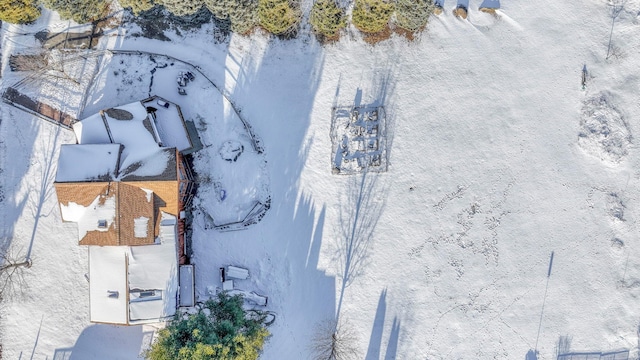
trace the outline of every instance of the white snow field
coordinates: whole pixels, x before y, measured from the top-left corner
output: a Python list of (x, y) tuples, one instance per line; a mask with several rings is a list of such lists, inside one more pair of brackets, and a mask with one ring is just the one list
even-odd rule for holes
[[(182, 98), (172, 82), (150, 89), (148, 79), (131, 76), (136, 70), (148, 75), (152, 61), (128, 62), (128, 78), (112, 74), (118, 57), (105, 57), (87, 95), (84, 109), (74, 109), (85, 117), (101, 109), (149, 97), (150, 90), (179, 105), (200, 130), (205, 148), (193, 156), (201, 181), (192, 231), (197, 297), (203, 301), (213, 287), (221, 287), (217, 269), (228, 264), (250, 269), (250, 279), (234, 281), (236, 288), (268, 296), (267, 309), (278, 314), (261, 360), (310, 359), (314, 332), (324, 322), (337, 318), (357, 335), (352, 342), (361, 359), (524, 359), (528, 351), (538, 349), (538, 359), (555, 359), (559, 336), (571, 336), (571, 351), (629, 350), (632, 360), (639, 356), (640, 294), (640, 156), (636, 145), (640, 126), (640, 0), (525, 1), (503, 0), (496, 16), (479, 12), (480, 0), (470, 0), (468, 20), (454, 18), (455, 0), (444, 0), (445, 13), (433, 17), (426, 31), (411, 43), (398, 35), (371, 47), (352, 29), (336, 44), (321, 47), (305, 28), (297, 40), (284, 41), (257, 34), (250, 38), (232, 36), (228, 44), (214, 44), (211, 24), (193, 32), (167, 33), (172, 43), (126, 36), (137, 28), (123, 26), (99, 43), (102, 49), (139, 50), (169, 55), (193, 63), (228, 95), (262, 141), (265, 157), (248, 157), (252, 152), (227, 102), (198, 76)], [(2, 241), (19, 258), (32, 257), (33, 267), (23, 270), (25, 287), (1, 302), (2, 358), (6, 359), (135, 359), (150, 342), (157, 326), (117, 327), (89, 323), (88, 252), (77, 244), (77, 227), (62, 222), (53, 187), (60, 144), (74, 143), (74, 134), (3, 104), (0, 127), (0, 220)], [(357, 104), (385, 107), (387, 172), (332, 175), (331, 108)], [(8, 70), (9, 54), (33, 51), (33, 36), (19, 34), (68, 25), (49, 15), (27, 28), (2, 24), (2, 88), (16, 83), (22, 74)], [(242, 199), (271, 197), (271, 207), (262, 221), (241, 231), (221, 232), (210, 226), (206, 213), (230, 218), (247, 209)], [(216, 181), (227, 184), (234, 207), (216, 208)], [(220, 160), (221, 153), (237, 151), (239, 143), (246, 146), (236, 162)], [(612, 26), (611, 12), (613, 3), (625, 4)], [(584, 64), (588, 70), (585, 90), (580, 84)], [(227, 135), (216, 137), (218, 127)]]

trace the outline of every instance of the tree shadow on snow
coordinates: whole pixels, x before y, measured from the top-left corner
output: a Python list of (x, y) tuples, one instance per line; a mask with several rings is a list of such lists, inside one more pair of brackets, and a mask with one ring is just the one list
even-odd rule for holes
[[(277, 319), (269, 329), (273, 335), (264, 347), (263, 358), (278, 358), (285, 354), (306, 354), (316, 324), (335, 317), (336, 279), (318, 267), (325, 223), (326, 209), (325, 204), (317, 204), (311, 195), (300, 188), (300, 177), (313, 145), (313, 136), (307, 136), (311, 120), (311, 114), (323, 67), (324, 50), (320, 46), (305, 44), (300, 40), (284, 41), (272, 39), (266, 42), (232, 38), (224, 64), (224, 91), (243, 117), (251, 126), (263, 145), (270, 185), (271, 207), (262, 221), (242, 232), (220, 233), (194, 226), (194, 240), (195, 260), (200, 268), (196, 273), (197, 282), (214, 282), (207, 273), (214, 273), (216, 262), (237, 261), (251, 270), (252, 284), (238, 286), (257, 286), (269, 296), (268, 310), (277, 312)], [(327, 121), (330, 121), (330, 109), (326, 109)], [(234, 46), (236, 40), (243, 46)], [(215, 236), (216, 242), (208, 241)]]
[(362, 174), (351, 176), (340, 201), (339, 216), (339, 232), (336, 236), (336, 255), (339, 266), (339, 275), (342, 283), (339, 296), (337, 314), (339, 316), (346, 289), (361, 274), (366, 263), (370, 246), (377, 223), (384, 207), (386, 187), (377, 185), (379, 174), (365, 171)]
[[(387, 295), (387, 289), (385, 289), (381, 292), (369, 340), (368, 350), (365, 359), (380, 359), (382, 347), (383, 332), (384, 332), (387, 307), (386, 297)], [(390, 332), (384, 357), (385, 360), (392, 360), (396, 358), (399, 340), (400, 322), (397, 317), (394, 317)]]
[[(14, 242), (15, 233), (15, 225), (24, 214), (25, 208), (33, 202), (31, 191), (20, 191), (20, 186), (33, 161), (39, 162), (51, 160), (46, 153), (41, 153), (33, 160), (32, 156), (37, 148), (36, 141), (41, 133), (40, 127), (52, 126), (39, 119), (7, 105), (3, 105), (0, 111), (0, 253), (8, 254), (22, 258), (27, 246), (24, 241)], [(46, 150), (55, 151), (57, 139), (57, 135), (52, 139), (43, 139), (44, 144), (48, 142), (50, 146), (45, 146)], [(48, 181), (45, 185), (41, 182), (39, 187), (48, 192), (47, 185), (51, 185)], [(11, 250), (12, 244), (19, 246), (20, 250), (17, 254), (15, 249)], [(42, 163), (45, 170), (50, 169), (50, 165)], [(37, 217), (33, 230), (34, 234), (37, 227)], [(45, 133), (49, 134), (51, 129), (46, 129)]]
[(52, 132), (40, 137), (41, 146), (39, 155), (33, 159), (32, 168), (36, 168), (39, 176), (38, 181), (30, 186), (29, 192), (30, 196), (29, 201), (29, 208), (34, 221), (28, 248), (25, 256), (27, 260), (31, 260), (33, 246), (36, 239), (38, 229), (38, 225), (41, 218), (50, 216), (54, 211), (57, 206), (55, 204), (49, 208), (45, 208), (46, 203), (56, 194), (53, 185), (55, 178), (58, 153), (59, 146), (58, 141), (62, 131), (60, 127), (56, 127)]
[(483, 0), (482, 4), (481, 2), (480, 8), (484, 8), (499, 9), (500, 7), (500, 0)]

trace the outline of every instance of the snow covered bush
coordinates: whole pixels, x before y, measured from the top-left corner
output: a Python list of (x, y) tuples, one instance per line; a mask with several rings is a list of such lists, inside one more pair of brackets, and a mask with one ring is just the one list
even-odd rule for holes
[(301, 11), (298, 1), (294, 0), (259, 0), (258, 13), (260, 25), (269, 32), (275, 35), (288, 37), (295, 36), (301, 17)]
[(627, 156), (632, 143), (632, 136), (629, 124), (623, 115), (613, 103), (613, 96), (608, 92), (604, 92), (584, 101), (582, 109), (580, 125), (580, 131), (578, 135), (578, 145), (587, 153), (598, 158), (603, 161), (615, 164), (619, 163)]
[(336, 2), (336, 0), (316, 0), (313, 5), (310, 15), (309, 21), (312, 26), (314, 31), (321, 42), (335, 40), (339, 39), (339, 32), (346, 27), (346, 19), (344, 9), (340, 8)]
[(411, 32), (416, 32), (421, 30), (426, 26), (429, 16), (433, 13), (434, 7), (432, 0), (396, 0), (395, 9), (395, 24), (401, 28)]
[(204, 4), (203, 0), (160, 0), (159, 3), (163, 5), (169, 12), (176, 16), (185, 16), (194, 14), (200, 10)]
[(42, 0), (44, 6), (59, 13), (62, 18), (67, 19), (71, 19), (80, 24), (98, 20), (107, 15), (109, 5), (106, 0)]
[(242, 35), (247, 34), (258, 25), (258, 0), (205, 0), (205, 5), (212, 13), (216, 18), (229, 21), (231, 31)]
[(29, 23), (37, 19), (41, 15), (37, 0), (0, 0), (0, 21), (2, 21), (17, 24)]
[(225, 293), (220, 293), (216, 299), (207, 301), (197, 313), (187, 315), (183, 318), (179, 316), (165, 328), (159, 331), (157, 338), (151, 346), (144, 354), (145, 359), (152, 360), (198, 360), (213, 359), (236, 360), (256, 360), (269, 333), (265, 327), (266, 317), (265, 313), (253, 311), (249, 312), (243, 309), (243, 300), (240, 295), (230, 296)]
[(134, 15), (137, 15), (144, 11), (150, 10), (154, 5), (153, 0), (119, 0), (119, 4), (124, 8), (130, 8)]
[(385, 0), (356, 0), (355, 3), (352, 15), (352, 21), (355, 27), (361, 31), (367, 33), (377, 33), (382, 31), (387, 27), (394, 9), (393, 3)]

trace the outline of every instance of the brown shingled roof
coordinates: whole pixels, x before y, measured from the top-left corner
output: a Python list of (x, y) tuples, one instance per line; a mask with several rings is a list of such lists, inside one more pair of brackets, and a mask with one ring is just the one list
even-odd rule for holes
[[(119, 235), (120, 233), (119, 245), (142, 245), (153, 244), (155, 240), (155, 234), (154, 229), (156, 215), (154, 212), (154, 197), (150, 189), (148, 194), (139, 187), (123, 183), (119, 183), (119, 192), (117, 212), (118, 220), (120, 227)], [(136, 236), (134, 227), (135, 219), (148, 219), (145, 232), (146, 236)]]
[[(60, 205), (67, 206), (72, 202), (87, 207), (94, 202), (95, 198), (100, 198), (99, 203), (103, 203), (108, 198), (115, 197), (116, 203), (116, 214), (114, 223), (105, 231), (87, 231), (84, 237), (79, 241), (79, 245), (95, 245), (106, 246), (129, 245), (142, 245), (153, 244), (157, 235), (156, 222), (159, 217), (159, 202), (158, 197), (142, 189), (146, 187), (116, 182), (84, 182), (80, 183), (54, 183)], [(148, 219), (144, 236), (136, 236), (135, 227), (135, 219), (144, 219)]]

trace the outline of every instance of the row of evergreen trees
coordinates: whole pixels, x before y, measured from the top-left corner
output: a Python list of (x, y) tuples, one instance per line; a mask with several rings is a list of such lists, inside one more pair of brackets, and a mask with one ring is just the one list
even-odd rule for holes
[[(284, 37), (294, 37), (302, 20), (301, 0), (118, 0), (121, 6), (130, 10), (137, 15), (158, 5), (165, 7), (167, 11), (177, 16), (184, 16), (196, 13), (204, 6), (217, 18), (228, 22), (232, 32), (246, 35), (259, 26), (273, 34)], [(351, 21), (356, 28), (367, 34), (375, 34), (386, 30), (391, 23), (400, 28), (413, 33), (423, 29), (434, 8), (432, 0), (347, 0), (345, 6), (352, 6)], [(101, 19), (109, 13), (111, 0), (0, 0), (0, 20), (12, 23), (29, 23), (40, 17), (40, 6), (55, 10), (64, 18), (72, 19), (79, 23), (85, 23)], [(315, 0), (308, 19), (319, 39), (326, 41), (337, 40), (341, 30), (347, 26), (346, 8), (339, 5), (339, 0)]]

